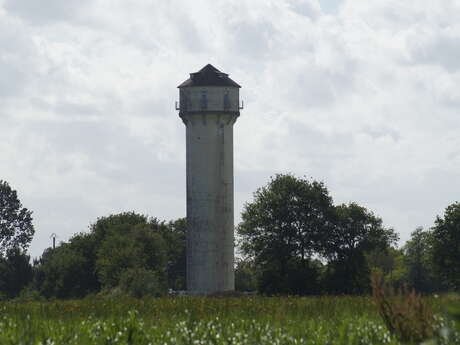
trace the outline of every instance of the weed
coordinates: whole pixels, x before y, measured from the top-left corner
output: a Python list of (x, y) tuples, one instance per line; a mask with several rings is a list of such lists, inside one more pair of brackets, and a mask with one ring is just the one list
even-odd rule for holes
[(382, 276), (379, 272), (373, 272), (371, 278), (373, 297), (378, 309), (379, 313), (388, 329), (396, 337), (403, 342), (420, 343), (434, 337), (434, 316), (432, 310), (419, 294), (413, 290), (409, 291), (406, 287), (397, 291), (384, 283)]

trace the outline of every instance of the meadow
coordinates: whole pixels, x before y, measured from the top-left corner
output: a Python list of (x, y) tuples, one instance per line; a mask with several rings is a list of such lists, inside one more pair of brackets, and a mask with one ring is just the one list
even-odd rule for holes
[[(199, 344), (227, 345), (234, 344), (319, 344), (402, 344), (387, 329), (371, 297), (243, 297), (205, 298), (195, 297), (149, 298), (137, 299), (125, 297), (93, 297), (80, 300), (36, 302), (4, 302), (0, 304), (0, 344), (38, 345), (133, 344), (162, 344), (166, 345)], [(429, 344), (460, 344), (460, 325), (449, 318), (444, 309), (447, 302), (442, 298), (428, 298), (427, 302), (435, 313), (435, 338)]]

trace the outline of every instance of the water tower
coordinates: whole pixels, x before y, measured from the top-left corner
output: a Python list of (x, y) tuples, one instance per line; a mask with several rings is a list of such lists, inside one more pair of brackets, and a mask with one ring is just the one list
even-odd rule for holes
[(233, 126), (240, 113), (239, 92), (240, 86), (226, 75), (209, 64), (197, 72), (190, 74), (190, 78), (178, 86), (180, 93), (179, 111), (179, 115), (186, 126), (186, 163), (187, 195), (187, 290), (193, 294), (206, 294), (217, 292), (234, 290), (234, 236), (233, 159)]

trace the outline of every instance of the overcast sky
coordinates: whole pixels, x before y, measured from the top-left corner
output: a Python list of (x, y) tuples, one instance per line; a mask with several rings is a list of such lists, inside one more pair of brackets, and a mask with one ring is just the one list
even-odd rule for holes
[(235, 126), (235, 221), (239, 221), (243, 204), (252, 200), (252, 193), (274, 174), (288, 172), (324, 181), (336, 203), (355, 201), (382, 217), (386, 226), (394, 227), (404, 241), (417, 226), (429, 227), (446, 206), (460, 199), (460, 2), (456, 0), (420, 0), (416, 1), (376, 0), (164, 0), (0, 0), (0, 177), (17, 190), (24, 206), (33, 210), (36, 233), (30, 249), (32, 256), (39, 256), (51, 242), (50, 235), (57, 232), (59, 240), (66, 240), (74, 233), (84, 231), (100, 216), (131, 210), (167, 220), (185, 216), (185, 128), (173, 106), (179, 95), (176, 86), (209, 62), (243, 86), (241, 93), (245, 108)]

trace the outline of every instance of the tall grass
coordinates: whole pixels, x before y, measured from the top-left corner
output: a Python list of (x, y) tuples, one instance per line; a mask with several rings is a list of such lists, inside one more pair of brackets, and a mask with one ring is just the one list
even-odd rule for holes
[[(11, 302), (0, 304), (0, 344), (57, 344), (61, 345), (104, 344), (211, 344), (219, 345), (240, 344), (262, 344), (401, 344), (399, 339), (388, 331), (370, 297), (316, 297), (306, 298), (284, 297), (205, 298), (193, 297), (163, 298), (158, 299), (108, 298), (93, 297), (81, 300), (15, 303)], [(449, 341), (453, 344), (460, 344), (458, 333), (453, 324), (449, 324), (453, 330)], [(434, 311), (438, 310), (435, 304)], [(447, 324), (447, 320), (441, 320)]]
[(385, 324), (390, 332), (403, 342), (408, 343), (419, 343), (433, 338), (435, 329), (435, 319), (432, 309), (422, 297), (413, 290), (410, 291), (407, 287), (397, 291), (384, 283), (382, 275), (378, 272), (374, 272), (371, 277), (373, 296), (379, 312)]

